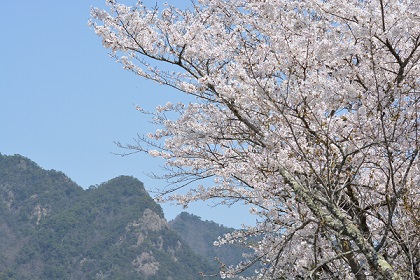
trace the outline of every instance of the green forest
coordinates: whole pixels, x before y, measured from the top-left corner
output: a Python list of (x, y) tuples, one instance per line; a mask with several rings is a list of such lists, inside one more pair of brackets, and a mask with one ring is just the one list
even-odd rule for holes
[(212, 245), (219, 236), (234, 230), (209, 221), (203, 221), (198, 217), (184, 212), (174, 220), (168, 223), (164, 217), (162, 209), (149, 195), (140, 181), (133, 177), (121, 176), (85, 190), (75, 183), (62, 172), (42, 169), (35, 163), (21, 155), (9, 156), (0, 155), (0, 280), (49, 279), (144, 279), (152, 280), (169, 279), (202, 279), (204, 275), (215, 275), (205, 279), (218, 279), (219, 260), (231, 264), (240, 261), (243, 248), (230, 246), (219, 248)]

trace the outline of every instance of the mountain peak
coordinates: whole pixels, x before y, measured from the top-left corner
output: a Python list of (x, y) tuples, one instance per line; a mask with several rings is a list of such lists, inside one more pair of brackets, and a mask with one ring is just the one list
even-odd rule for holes
[(148, 194), (142, 182), (132, 176), (120, 176), (86, 190), (77, 185), (61, 172), (43, 169), (30, 160), (19, 155), (5, 156), (0, 154), (0, 279), (155, 279), (192, 280), (201, 279), (199, 272), (212, 273), (217, 271), (216, 267), (209, 264), (205, 259), (193, 253), (189, 247), (175, 232), (170, 229), (164, 217), (162, 209)]

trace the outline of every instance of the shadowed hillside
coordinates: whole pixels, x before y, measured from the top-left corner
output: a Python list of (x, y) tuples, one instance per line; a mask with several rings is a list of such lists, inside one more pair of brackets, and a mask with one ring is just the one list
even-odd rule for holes
[[(226, 244), (220, 247), (217, 247), (213, 245), (218, 238), (228, 233), (232, 233), (234, 229), (223, 226), (211, 221), (202, 221), (201, 218), (195, 215), (184, 212), (168, 223), (170, 228), (179, 234), (182, 238), (191, 248), (198, 255), (203, 256), (217, 266), (219, 265), (219, 261), (226, 265), (236, 265), (242, 261), (243, 261), (243, 252), (251, 253), (251, 251), (237, 245), (231, 244)], [(253, 273), (253, 269), (249, 269), (242, 274), (250, 276)]]

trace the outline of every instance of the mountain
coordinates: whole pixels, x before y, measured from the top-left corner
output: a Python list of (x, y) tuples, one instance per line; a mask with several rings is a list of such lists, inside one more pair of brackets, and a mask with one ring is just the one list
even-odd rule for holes
[[(196, 254), (204, 257), (214, 265), (219, 266), (219, 261), (227, 266), (236, 265), (243, 261), (243, 253), (252, 253), (252, 250), (233, 244), (227, 244), (220, 247), (217, 247), (213, 245), (216, 240), (226, 234), (232, 233), (235, 229), (223, 226), (211, 221), (204, 221), (198, 216), (186, 212), (182, 212), (173, 220), (169, 222), (169, 227), (174, 231), (178, 233), (182, 238), (192, 249)], [(253, 268), (240, 274), (243, 276), (251, 276), (253, 272)]]
[[(216, 273), (217, 267), (191, 250), (189, 245), (174, 231), (170, 228), (164, 217), (161, 207), (149, 196), (142, 183), (133, 177), (121, 176), (97, 186), (84, 190), (61, 172), (41, 169), (37, 164), (22, 156), (7, 156), (0, 154), (0, 280), (13, 279), (102, 279), (189, 280), (202, 279), (199, 272)], [(205, 279), (220, 279), (215, 276)]]

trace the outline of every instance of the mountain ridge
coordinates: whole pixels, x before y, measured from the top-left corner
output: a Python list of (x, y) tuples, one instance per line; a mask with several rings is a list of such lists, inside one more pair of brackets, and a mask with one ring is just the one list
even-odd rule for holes
[[(217, 274), (217, 268), (206, 259), (193, 251), (183, 238), (169, 227), (161, 208), (149, 195), (140, 181), (132, 176), (120, 176), (85, 190), (60, 171), (42, 169), (34, 162), (20, 155), (7, 156), (0, 153), (0, 279), (141, 279), (152, 280), (169, 279), (173, 280), (202, 279), (200, 272), (207, 274)], [(213, 280), (221, 277), (208, 277)]]

